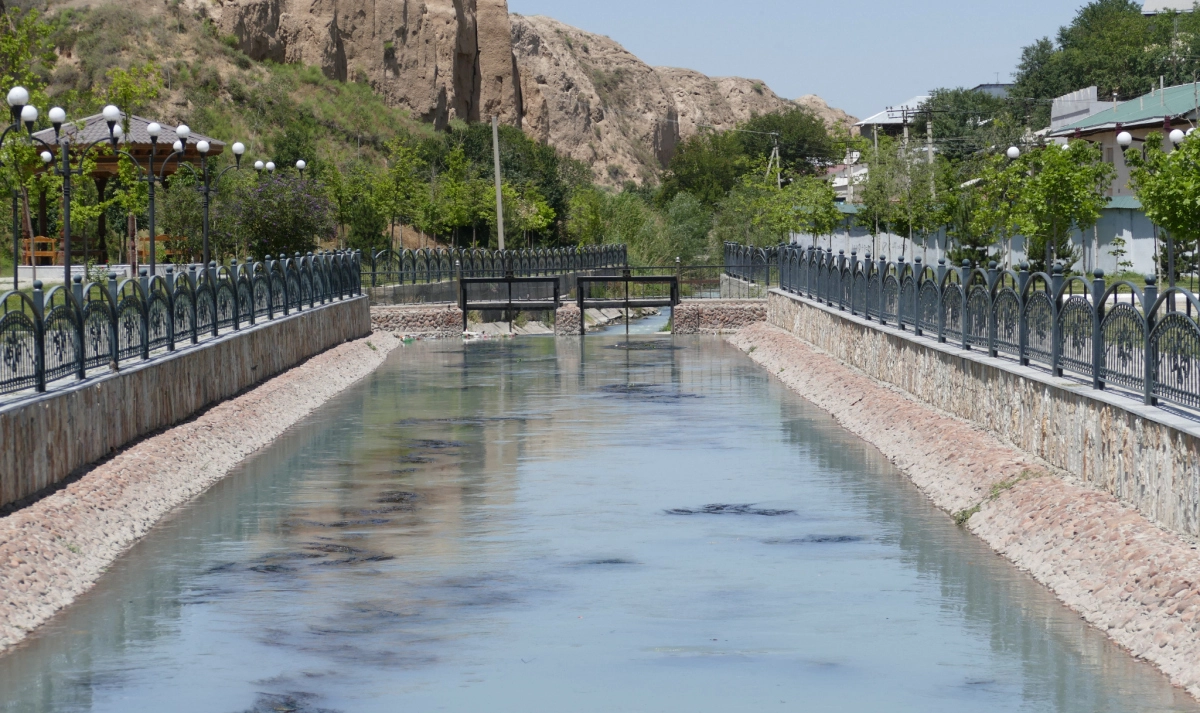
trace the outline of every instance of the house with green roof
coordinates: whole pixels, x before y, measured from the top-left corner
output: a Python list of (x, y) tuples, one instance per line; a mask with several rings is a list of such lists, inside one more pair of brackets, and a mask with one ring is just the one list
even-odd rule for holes
[(1132, 135), (1135, 149), (1144, 146), (1148, 135), (1156, 131), (1163, 136), (1164, 148), (1169, 148), (1166, 137), (1172, 129), (1187, 130), (1194, 127), (1200, 111), (1200, 84), (1191, 83), (1177, 86), (1155, 89), (1144, 96), (1121, 102), (1113, 102), (1111, 107), (1050, 131), (1049, 136), (1060, 140), (1081, 139), (1096, 143), (1100, 146), (1104, 160), (1114, 166), (1117, 173), (1110, 192), (1111, 197), (1132, 197), (1133, 191), (1129, 184), (1130, 168), (1125, 161), (1122, 150), (1117, 144), (1116, 137), (1124, 130)]

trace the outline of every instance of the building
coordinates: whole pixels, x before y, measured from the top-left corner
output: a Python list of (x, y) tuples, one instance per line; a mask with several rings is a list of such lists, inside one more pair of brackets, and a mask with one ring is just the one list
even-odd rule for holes
[(1200, 84), (1186, 84), (1158, 90), (1133, 100), (1107, 104), (1106, 108), (1070, 123), (1051, 129), (1048, 136), (1063, 140), (1082, 139), (1098, 144), (1101, 148), (1103, 159), (1114, 166), (1117, 175), (1108, 194), (1113, 197), (1133, 197), (1133, 191), (1129, 184), (1130, 168), (1125, 161), (1123, 151), (1117, 143), (1117, 136), (1124, 131), (1132, 135), (1134, 149), (1143, 146), (1148, 135), (1156, 131), (1163, 135), (1164, 147), (1168, 149), (1166, 135), (1175, 128), (1185, 131), (1195, 126), (1200, 106)]
[(972, 88), (970, 91), (975, 92), (979, 92), (987, 94), (995, 98), (1007, 98), (1011, 89), (1014, 85), (1010, 83), (985, 83)]
[(906, 116), (909, 123), (913, 122), (913, 114), (926, 102), (930, 99), (931, 95), (920, 95), (901, 104), (889, 107), (855, 124), (864, 138), (873, 139), (879, 134), (895, 137), (903, 134)]
[(1150, 16), (1166, 12), (1191, 12), (1194, 7), (1195, 0), (1146, 0), (1143, 4), (1143, 15)]
[(1111, 102), (1103, 102), (1099, 100), (1097, 86), (1092, 86), (1057, 98), (1053, 101), (1051, 113), (1051, 123), (1050, 130), (1053, 131), (1086, 119), (1111, 107)]

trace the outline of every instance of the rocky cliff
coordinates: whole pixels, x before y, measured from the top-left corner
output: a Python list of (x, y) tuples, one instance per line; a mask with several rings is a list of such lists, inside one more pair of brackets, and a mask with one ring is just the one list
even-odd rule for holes
[(250, 58), (317, 65), (330, 77), (368, 82), (389, 102), (441, 127), (452, 119), (486, 120), (494, 114), (594, 167), (598, 179), (611, 183), (648, 180), (666, 165), (679, 142), (703, 127), (729, 128), (755, 114), (777, 111), (798, 105), (810, 108), (832, 126), (853, 124), (853, 118), (810, 95), (794, 102), (778, 96), (760, 81), (738, 78), (710, 78), (692, 70), (650, 67), (613, 40), (574, 28), (547, 17), (509, 15), (506, 0), (217, 0), (208, 10), (224, 36), (232, 36)]
[(223, 34), (235, 37), (239, 47), (253, 59), (319, 65), (328, 77), (344, 80), (367, 81), (391, 103), (409, 110), (416, 116), (442, 126), (451, 119), (480, 120), (498, 114), (505, 122), (520, 123), (520, 109), (506, 0), (247, 0), (220, 0), (208, 10)]

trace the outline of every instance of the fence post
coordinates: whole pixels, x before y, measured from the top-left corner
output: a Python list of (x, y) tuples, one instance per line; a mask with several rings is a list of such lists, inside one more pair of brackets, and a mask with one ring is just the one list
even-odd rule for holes
[(844, 299), (844, 288), (843, 283), (846, 260), (844, 250), (839, 250), (837, 258), (834, 267), (838, 275), (836, 300), (838, 308), (844, 310), (846, 307)]
[(120, 353), (119, 346), (117, 321), (119, 309), (119, 304), (117, 298), (117, 279), (115, 271), (110, 271), (108, 288), (110, 297), (110, 342), (111, 364), (112, 370), (116, 371), (119, 366), (119, 359)]
[(888, 264), (887, 259), (885, 255), (881, 255), (878, 259), (877, 271), (879, 286), (876, 305), (877, 315), (880, 324), (886, 324), (883, 308), (883, 282), (886, 277)]
[(190, 264), (186, 278), (191, 289), (191, 343), (195, 345), (198, 341), (198, 333), (199, 329), (197, 321), (198, 317), (198, 299), (196, 265)]
[(141, 358), (145, 360), (149, 359), (149, 334), (148, 323), (150, 303), (148, 288), (148, 272), (147, 268), (139, 268), (139, 282), (143, 288), (140, 296), (141, 308), (139, 311), (139, 327), (141, 335)]
[(946, 343), (945, 326), (945, 316), (944, 293), (943, 286), (945, 283), (945, 276), (947, 272), (946, 258), (939, 258), (937, 271), (938, 321), (938, 330), (937, 341), (940, 343)]
[(34, 281), (33, 286), (32, 300), (33, 304), (35, 328), (34, 333), (34, 347), (36, 392), (42, 392), (46, 391), (45, 368), (45, 347), (44, 302), (43, 283), (39, 281)]
[(1025, 291), (1030, 279), (1029, 266), (1028, 262), (1022, 262), (1018, 276), (1019, 313), (1018, 320), (1018, 363), (1023, 366), (1028, 366), (1029, 362), (1026, 355), (1027, 345), (1027, 325), (1025, 309)]
[[(240, 329), (241, 306), (241, 302), (239, 286), (240, 267), (236, 258), (232, 258), (230, 266), (230, 274), (234, 308), (232, 326), (234, 330)], [(253, 283), (250, 284), (251, 298), (251, 305), (253, 304)], [(251, 315), (253, 312), (252, 305), (251, 307)]]
[(1146, 324), (1145, 340), (1144, 387), (1144, 404), (1153, 406), (1157, 404), (1157, 400), (1154, 394), (1157, 375), (1157, 357), (1152, 336), (1156, 320), (1156, 312), (1158, 297), (1158, 290), (1155, 275), (1147, 275), (1145, 279), (1145, 285), (1143, 293), (1143, 307)]
[(1051, 282), (1053, 308), (1051, 364), (1051, 372), (1053, 376), (1058, 377), (1062, 376), (1061, 361), (1061, 342), (1062, 336), (1059, 315), (1062, 305), (1060, 293), (1064, 282), (1063, 268), (1061, 264), (1055, 264), (1052, 268)]
[(969, 285), (971, 278), (971, 261), (967, 259), (963, 259), (960, 271), (960, 288), (961, 298), (960, 327), (961, 347), (965, 350), (969, 350), (970, 346), (968, 338), (968, 299)]
[(76, 322), (77, 378), (82, 379), (86, 377), (86, 345), (84, 335), (84, 321), (85, 313), (82, 286), (82, 276), (73, 276), (76, 299), (73, 307), (77, 317)]
[(377, 286), (377, 259), (378, 255), (374, 253), (369, 253), (371, 260), (371, 287), (373, 288)]
[(1101, 375), (1105, 360), (1105, 355), (1103, 335), (1103, 322), (1105, 311), (1105, 305), (1103, 301), (1106, 288), (1103, 269), (1097, 268), (1093, 271), (1092, 294), (1092, 300), (1094, 317), (1093, 326), (1093, 374), (1092, 385), (1094, 389), (1102, 389), (1106, 386), (1102, 380)]
[(167, 347), (169, 353), (175, 351), (175, 330), (174, 287), (176, 278), (173, 266), (167, 266), (165, 279), (167, 298), (167, 306), (168, 318), (167, 322), (168, 330), (168, 338)]
[(997, 339), (998, 325), (996, 319), (996, 309), (995, 309), (997, 289), (999, 285), (1000, 275), (997, 262), (991, 261), (988, 268), (989, 292), (990, 304), (988, 318), (988, 354), (992, 357), (998, 357)]
[(920, 294), (922, 285), (921, 282), (924, 268), (922, 258), (918, 256), (914, 258), (914, 264), (912, 271), (913, 296), (911, 305), (914, 334), (921, 335), (922, 331), (920, 327)]
[(897, 258), (897, 300), (896, 325), (901, 331), (905, 330), (905, 326), (903, 318), (905, 307), (903, 297), (903, 287), (904, 275), (907, 267), (904, 256), (902, 255)]

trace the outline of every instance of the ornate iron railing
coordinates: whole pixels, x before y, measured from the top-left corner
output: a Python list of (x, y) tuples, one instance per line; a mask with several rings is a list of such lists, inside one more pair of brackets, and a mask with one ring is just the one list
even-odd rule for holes
[(727, 241), (724, 245), (724, 262), (726, 275), (767, 287), (779, 284), (784, 266), (780, 259), (780, 247), (753, 247)]
[(456, 280), (460, 277), (479, 278), (526, 277), (556, 275), (598, 269), (627, 267), (627, 252), (625, 244), (593, 246), (495, 251), (480, 249), (425, 249), (396, 251), (388, 249), (368, 255), (361, 265), (361, 281), (367, 285), (424, 284)]
[[(945, 343), (1047, 369), (1056, 376), (1070, 375), (1091, 382), (1093, 389), (1116, 387), (1137, 393), (1147, 405), (1162, 401), (1200, 410), (1200, 302), (1192, 292), (1178, 287), (1160, 292), (1153, 276), (1141, 286), (1122, 281), (1109, 286), (1098, 269), (1091, 279), (1066, 275), (1060, 265), (1049, 273), (999, 269), (994, 262), (988, 268), (947, 265), (943, 258), (935, 267), (922, 265), (921, 259), (890, 261), (823, 249), (786, 245), (774, 250), (781, 290)], [(745, 253), (726, 247), (736, 266)]]
[(41, 282), (35, 282), (31, 292), (9, 291), (0, 296), (0, 395), (29, 390), (44, 392), (53, 381), (85, 378), (90, 369), (117, 369), (123, 363), (151, 359), (157, 354), (173, 352), (180, 344), (195, 344), (227, 332), (361, 294), (361, 253), (342, 252), (313, 254), (226, 266), (191, 266), (178, 275), (169, 267), (165, 276), (148, 277), (144, 268), (140, 277), (118, 281), (114, 272), (103, 282), (84, 284), (80, 275), (69, 288), (57, 285), (45, 294)]

